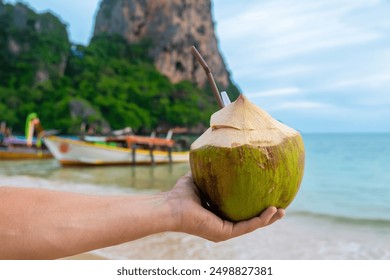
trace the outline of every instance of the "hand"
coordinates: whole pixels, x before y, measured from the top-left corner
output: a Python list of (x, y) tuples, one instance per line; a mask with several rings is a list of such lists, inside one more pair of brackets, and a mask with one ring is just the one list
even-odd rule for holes
[(202, 206), (198, 191), (194, 183), (190, 172), (179, 179), (173, 189), (167, 193), (167, 197), (170, 202), (173, 213), (177, 222), (176, 227), (176, 231), (183, 232), (194, 235), (216, 242), (227, 240), (253, 231), (259, 228), (267, 226), (282, 218), (285, 214), (284, 209), (278, 209), (272, 206), (263, 211), (260, 215), (249, 220), (235, 223), (222, 219)]

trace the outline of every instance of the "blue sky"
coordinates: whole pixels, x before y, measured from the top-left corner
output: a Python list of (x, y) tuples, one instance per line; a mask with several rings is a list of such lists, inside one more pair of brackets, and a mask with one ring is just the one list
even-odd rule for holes
[[(266, 110), (276, 118), (291, 126), (304, 132), (390, 132), (390, 1), (386, 0), (265, 0), (261, 1), (255, 0), (236, 1), (232, 0), (213, 0), (213, 9), (217, 35), (222, 53), (235, 81), (246, 96), (256, 104)], [(37, 11), (50, 10), (68, 24), (68, 31), (73, 42), (87, 44), (90, 38), (93, 26), (93, 19), (101, 0), (85, 0), (81, 1), (65, 0), (29, 0), (24, 2)], [(17, 1), (4, 1), (12, 4)]]

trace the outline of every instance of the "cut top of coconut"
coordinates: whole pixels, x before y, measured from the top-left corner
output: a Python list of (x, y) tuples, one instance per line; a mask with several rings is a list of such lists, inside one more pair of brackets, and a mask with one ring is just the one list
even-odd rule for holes
[(278, 145), (287, 138), (299, 135), (297, 131), (279, 122), (273, 118), (266, 112), (248, 100), (244, 95), (240, 95), (234, 102), (213, 114), (210, 121), (210, 128), (192, 144), (191, 149), (196, 149), (206, 145), (222, 147), (235, 147), (243, 145), (254, 145), (260, 147)]

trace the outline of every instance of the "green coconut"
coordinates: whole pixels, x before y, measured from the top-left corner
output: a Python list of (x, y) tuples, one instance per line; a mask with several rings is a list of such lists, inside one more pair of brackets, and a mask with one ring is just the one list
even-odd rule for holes
[(303, 140), (299, 132), (273, 119), (268, 113), (261, 109), (240, 94), (236, 101), (213, 114), (210, 121), (210, 128), (206, 131), (191, 145), (190, 154), (190, 164), (194, 182), (201, 194), (202, 198), (207, 205), (219, 215), (232, 221), (246, 220), (259, 215), (262, 211), (270, 206), (285, 208), (291, 203), (298, 192), (304, 171), (304, 162), (305, 156)]

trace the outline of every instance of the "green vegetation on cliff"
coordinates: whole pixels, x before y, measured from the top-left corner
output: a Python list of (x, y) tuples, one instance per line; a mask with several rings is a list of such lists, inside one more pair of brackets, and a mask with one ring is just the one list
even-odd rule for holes
[[(137, 44), (130, 45), (120, 36), (101, 35), (92, 39), (88, 46), (70, 46), (65, 27), (51, 14), (36, 15), (24, 5), (18, 4), (28, 12), (22, 25), (15, 23), (15, 19), (10, 17), (16, 13), (12, 5), (3, 5), (0, 1), (0, 121), (4, 120), (15, 132), (22, 131), (26, 115), (33, 111), (37, 112), (45, 128), (57, 128), (63, 133), (77, 133), (82, 121), (99, 126), (108, 123), (113, 130), (129, 126), (136, 130), (148, 131), (161, 126), (183, 126), (192, 127), (201, 124), (208, 126), (209, 116), (218, 108), (209, 89), (200, 89), (189, 81), (173, 84), (157, 70), (147, 55), (151, 43), (146, 40)], [(84, 108), (90, 108), (82, 113), (71, 108), (71, 103), (77, 101)], [(230, 92), (237, 96), (237, 90), (234, 86)]]
[(37, 14), (23, 4), (17, 4), (14, 6), (0, 2), (0, 85), (10, 88), (19, 88), (25, 86), (30, 86), (38, 82), (56, 78), (62, 75), (64, 65), (69, 51), (70, 45), (65, 25), (57, 18), (49, 13)]

